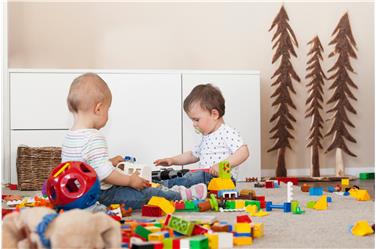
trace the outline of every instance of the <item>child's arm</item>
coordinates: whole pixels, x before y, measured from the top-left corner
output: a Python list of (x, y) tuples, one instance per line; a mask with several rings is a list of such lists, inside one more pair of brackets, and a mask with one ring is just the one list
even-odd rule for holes
[(137, 175), (139, 174), (133, 174), (129, 176), (121, 173), (117, 170), (113, 170), (108, 177), (107, 177), (103, 180), (107, 183), (119, 186), (127, 186), (140, 190), (144, 189), (144, 188), (149, 186), (149, 182), (145, 179), (142, 178)]
[[(231, 155), (226, 159), (230, 164), (232, 168), (239, 166), (242, 163), (249, 157), (249, 151), (247, 145), (243, 145), (238, 149)], [(219, 171), (218, 164), (215, 164), (210, 168), (209, 173), (211, 173), (213, 175), (217, 176)]]
[(192, 153), (192, 151), (187, 151), (182, 154), (172, 157), (155, 160), (154, 163), (157, 166), (165, 166), (180, 165), (184, 165), (198, 162), (199, 160), (199, 158), (195, 157)]

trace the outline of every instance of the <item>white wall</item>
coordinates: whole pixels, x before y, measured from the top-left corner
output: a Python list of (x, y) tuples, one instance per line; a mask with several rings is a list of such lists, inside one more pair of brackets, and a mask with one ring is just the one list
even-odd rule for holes
[[(9, 3), (9, 67), (34, 68), (87, 68), (122, 69), (174, 69), (259, 70), (261, 74), (261, 109), (262, 169), (274, 169), (276, 164), (276, 153), (266, 153), (274, 141), (269, 139), (269, 120), (274, 111), (271, 107), (271, 77), (278, 65), (271, 65), (271, 59), (273, 54), (271, 39), (274, 32), (267, 32), (282, 3), (105, 3)], [(374, 167), (374, 2), (327, 2), (305, 3), (287, 2), (285, 7), (290, 18), (290, 24), (298, 39), (299, 47), (296, 51), (299, 57), (291, 61), (303, 82), (294, 85), (298, 94), (293, 97), (298, 110), (293, 112), (297, 121), (294, 134), (296, 140), (292, 142), (293, 152), (287, 152), (287, 164), (289, 169), (309, 169), (309, 150), (305, 148), (310, 120), (304, 119), (305, 101), (307, 95), (304, 81), (308, 47), (306, 43), (318, 34), (325, 49), (324, 70), (330, 69), (335, 60), (326, 58), (333, 48), (328, 46), (333, 31), (341, 16), (348, 10), (354, 36), (358, 45), (358, 59), (351, 61), (357, 75), (350, 75), (359, 87), (354, 93), (359, 101), (353, 103), (359, 115), (349, 115), (356, 128), (349, 130), (359, 143), (347, 145), (358, 155), (357, 159), (345, 156), (345, 167)], [(335, 156), (333, 152), (321, 156), (321, 168), (333, 168)], [(323, 144), (326, 149), (330, 139), (326, 139)]]

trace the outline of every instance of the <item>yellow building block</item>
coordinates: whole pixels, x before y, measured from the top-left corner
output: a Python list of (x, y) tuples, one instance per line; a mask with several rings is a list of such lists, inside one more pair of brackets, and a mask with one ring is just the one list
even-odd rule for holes
[(253, 237), (255, 238), (259, 238), (264, 236), (264, 223), (252, 223), (253, 229)]
[(209, 249), (216, 249), (220, 248), (218, 246), (218, 234), (216, 233), (208, 233), (204, 235), (208, 237), (209, 247)]
[(235, 200), (235, 207), (236, 209), (240, 209), (245, 207), (245, 200)]
[(250, 245), (252, 244), (252, 237), (234, 237), (233, 239), (233, 243), (235, 246)]
[(347, 178), (342, 178), (341, 181), (341, 185), (344, 186), (348, 186), (349, 184), (349, 179)]
[(313, 207), (314, 209), (319, 210), (326, 210), (328, 207), (327, 201), (327, 197), (326, 195), (322, 195), (320, 199), (317, 201)]
[(366, 220), (360, 220), (353, 226), (352, 230), (351, 230), (354, 235), (360, 236), (364, 236), (369, 234), (373, 234), (373, 230), (371, 226), (370, 226)]
[(349, 190), (350, 196), (351, 196), (356, 199), (360, 201), (367, 201), (372, 199), (370, 197), (367, 190), (360, 190), (353, 188)]
[(208, 190), (216, 191), (223, 190), (227, 190), (236, 189), (236, 188), (232, 180), (230, 179), (217, 178), (213, 178), (209, 183), (208, 186)]
[(245, 207), (245, 209), (249, 214), (249, 215), (253, 216), (256, 212), (257, 214), (257, 209), (258, 209), (256, 205), (249, 205)]
[(255, 213), (252, 215), (251, 216), (261, 217), (269, 215), (269, 212), (264, 211), (260, 209), (260, 211)]
[(163, 241), (164, 237), (164, 234), (162, 233), (152, 233), (148, 235), (148, 241)]
[(251, 232), (251, 228), (250, 223), (235, 223), (235, 227), (234, 231), (238, 233), (249, 233)]
[(149, 200), (148, 205), (152, 205), (160, 207), (165, 214), (169, 214), (174, 213), (175, 209), (175, 207), (166, 199), (162, 197), (153, 196), (153, 197)]

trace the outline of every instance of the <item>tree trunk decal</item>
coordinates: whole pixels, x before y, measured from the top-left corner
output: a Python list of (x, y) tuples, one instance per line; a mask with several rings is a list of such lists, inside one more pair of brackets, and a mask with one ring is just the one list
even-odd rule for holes
[(327, 72), (334, 72), (329, 78), (329, 80), (334, 80), (329, 89), (334, 91), (332, 95), (326, 103), (335, 105), (326, 112), (329, 113), (333, 113), (329, 120), (333, 123), (325, 136), (333, 135), (332, 140), (326, 151), (326, 153), (336, 148), (336, 176), (344, 176), (344, 169), (342, 160), (342, 150), (350, 156), (357, 157), (354, 153), (350, 151), (345, 142), (345, 139), (356, 144), (355, 138), (351, 135), (347, 129), (348, 126), (355, 128), (354, 124), (349, 119), (347, 113), (348, 112), (355, 114), (357, 113), (351, 104), (350, 99), (357, 101), (357, 99), (351, 91), (350, 87), (354, 89), (358, 88), (350, 77), (348, 71), (355, 73), (350, 63), (350, 58), (357, 58), (355, 51), (356, 49), (356, 43), (353, 36), (349, 20), (348, 13), (344, 13), (332, 34), (333, 38), (329, 45), (335, 45), (334, 51), (329, 54), (329, 58), (338, 55), (338, 58), (334, 65)]
[(268, 132), (272, 134), (270, 138), (276, 140), (272, 147), (267, 151), (270, 152), (278, 149), (278, 158), (276, 172), (276, 176), (279, 177), (287, 176), (285, 161), (285, 157), (286, 147), (292, 149), (288, 138), (295, 139), (289, 131), (294, 129), (292, 122), (297, 122), (289, 110), (291, 108), (297, 109), (290, 96), (290, 91), (295, 94), (296, 93), (292, 84), (292, 78), (300, 83), (300, 79), (292, 66), (290, 60), (291, 54), (295, 57), (297, 57), (293, 46), (298, 47), (298, 43), (293, 31), (288, 23), (289, 18), (283, 5), (275, 18), (269, 30), (270, 31), (276, 28), (276, 31), (272, 39), (272, 43), (274, 40), (273, 49), (276, 48), (275, 53), (272, 59), (272, 65), (280, 58), (280, 65), (271, 78), (272, 79), (276, 77), (276, 79), (271, 86), (276, 86), (275, 90), (270, 97), (275, 99), (271, 106), (276, 106), (278, 109), (271, 118), (270, 122), (276, 121), (275, 126)]
[(311, 44), (311, 48), (308, 54), (308, 56), (312, 55), (306, 64), (308, 65), (306, 69), (308, 72), (305, 79), (311, 79), (311, 81), (305, 85), (309, 88), (308, 91), (308, 97), (306, 101), (307, 108), (306, 113), (306, 118), (311, 117), (312, 121), (310, 128), (310, 133), (308, 138), (309, 142), (307, 148), (311, 147), (311, 177), (320, 177), (319, 150), (323, 148), (321, 141), (323, 138), (321, 131), (323, 127), (323, 119), (320, 112), (323, 108), (323, 93), (324, 79), (327, 79), (322, 69), (320, 64), (320, 60), (323, 61), (322, 52), (324, 51), (318, 36), (315, 36), (307, 45)]

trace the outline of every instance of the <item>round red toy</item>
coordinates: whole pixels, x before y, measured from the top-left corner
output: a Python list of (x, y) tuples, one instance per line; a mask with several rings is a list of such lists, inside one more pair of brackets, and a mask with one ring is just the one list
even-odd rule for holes
[(81, 208), (83, 209), (92, 206), (98, 200), (100, 191), (100, 185), (95, 170), (85, 162), (72, 161), (70, 162), (65, 162), (60, 164), (51, 172), (47, 181), (46, 192), (47, 190), (47, 195), (51, 203), (58, 209), (62, 209), (67, 210), (75, 208)]

